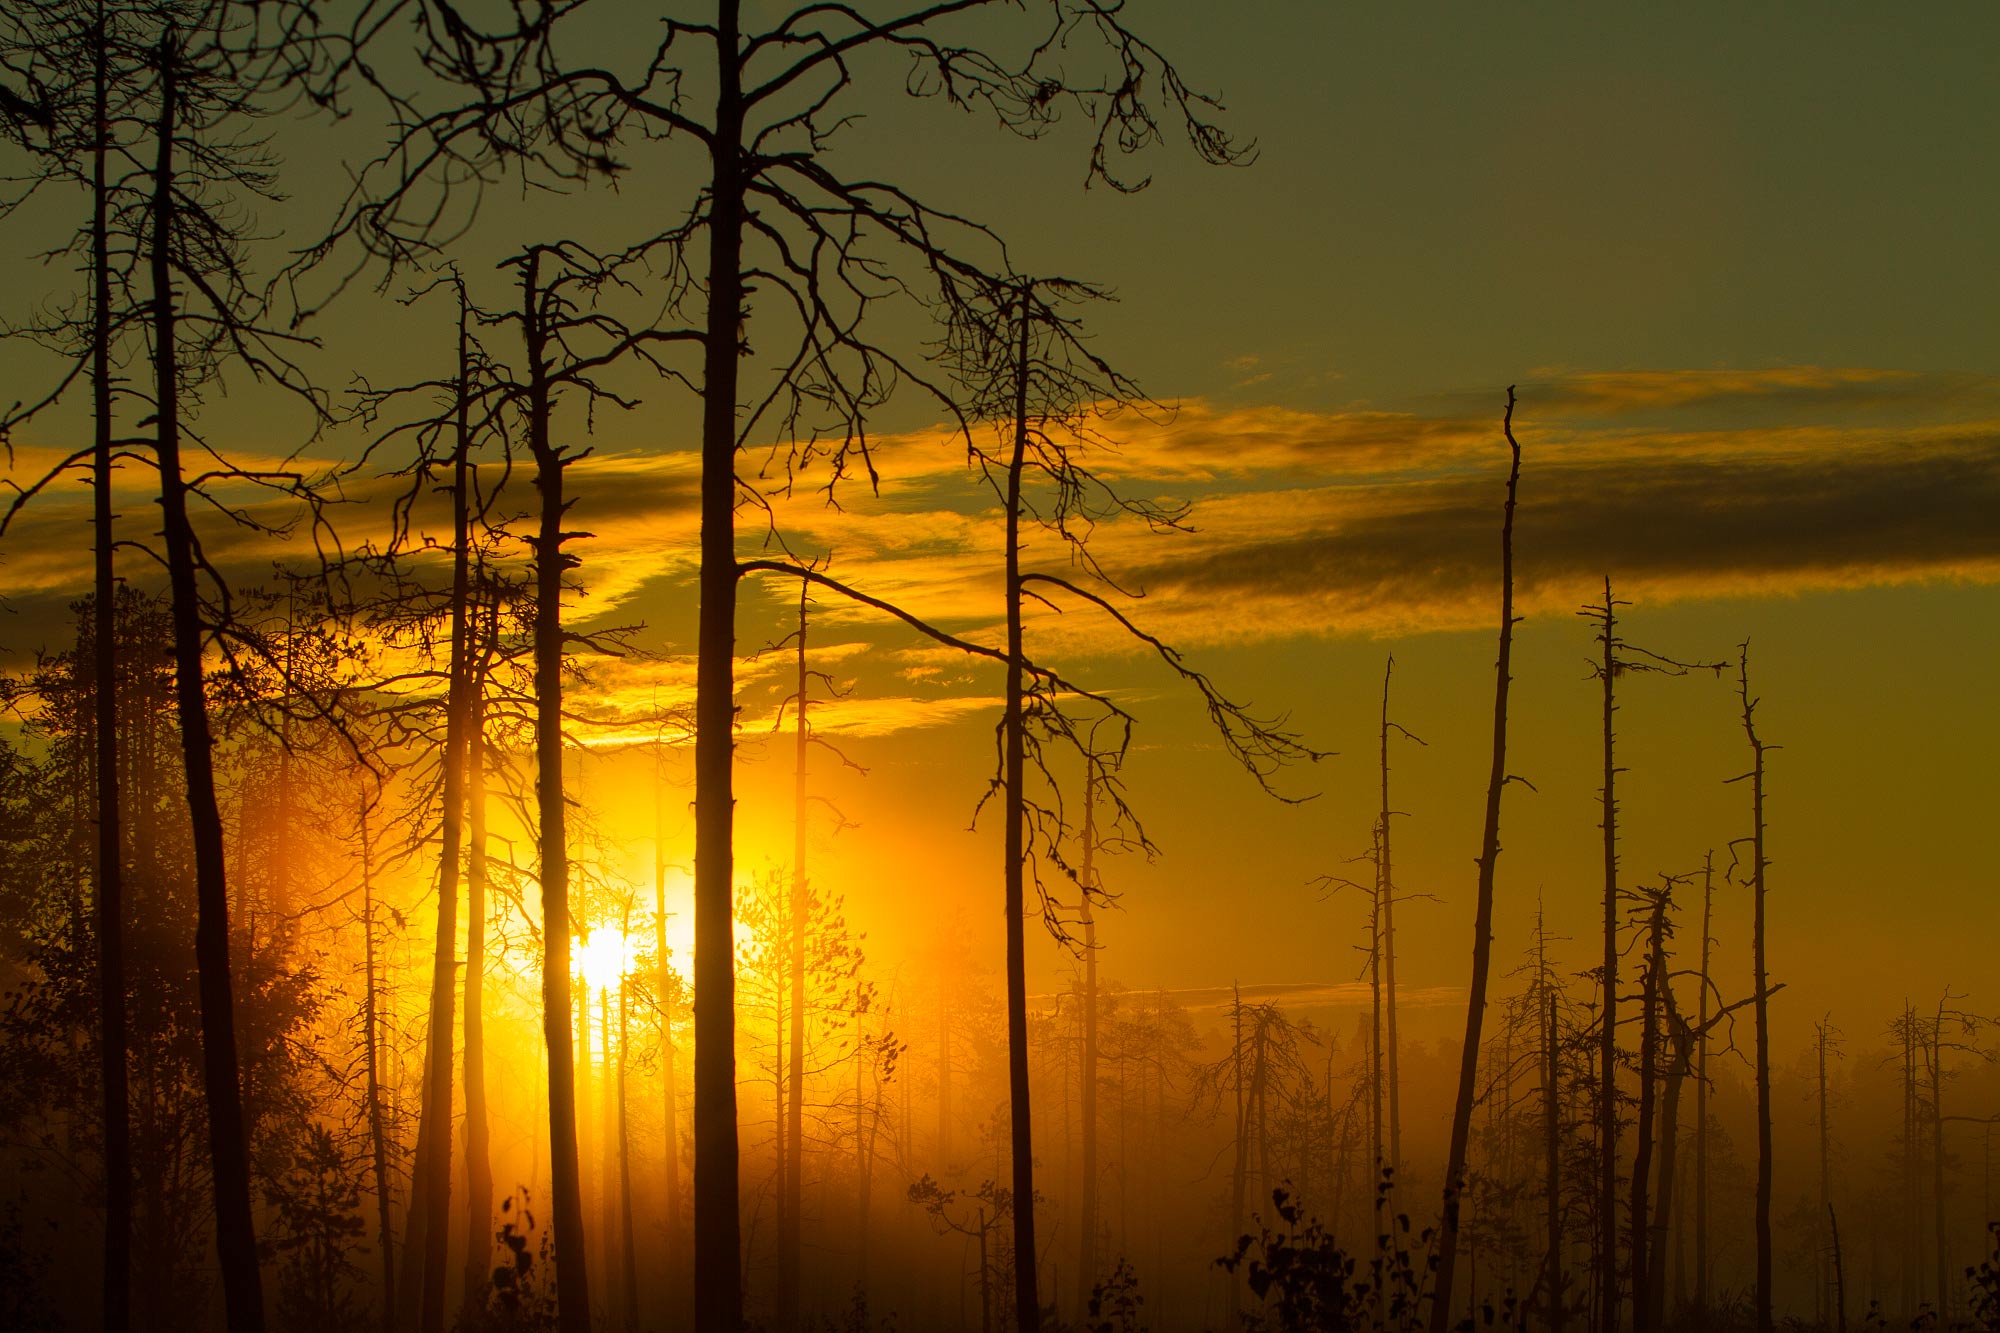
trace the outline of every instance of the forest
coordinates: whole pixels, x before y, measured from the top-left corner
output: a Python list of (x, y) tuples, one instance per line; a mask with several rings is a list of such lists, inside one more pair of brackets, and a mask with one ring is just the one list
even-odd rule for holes
[[(1568, 1331), (1999, 1329), (2000, 989), (1991, 970), (1992, 601), (1902, 603), (1824, 643), (1799, 628), (1818, 598), (1970, 597), (2000, 581), (1996, 377), (1767, 363), (1754, 370), (1580, 371), (1495, 356), (1490, 380), (1421, 411), (1274, 395), (1271, 364), (1205, 326), (1255, 244), (1169, 241), (1178, 203), (1306, 169), (1211, 79), (1200, 5), (1072, 0), (652, 5), (589, 0), (7, 0), (0, 18), (0, 443), (0, 1327), (25, 1333), (462, 1333)], [(1163, 391), (1156, 367), (1198, 353), (1236, 392)], [(1145, 258), (1186, 297), (1083, 273), (1083, 259)], [(1957, 802), (1918, 826), (1891, 816), (1950, 784)], [(1891, 688), (1862, 658), (1933, 653)], [(1949, 613), (1967, 652), (1919, 647)]]

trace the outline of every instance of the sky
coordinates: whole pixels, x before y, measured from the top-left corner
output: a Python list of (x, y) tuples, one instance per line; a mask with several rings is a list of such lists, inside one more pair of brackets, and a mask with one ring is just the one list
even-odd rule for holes
[[(1419, 1040), (1451, 1033), (1465, 982), (1492, 687), (1504, 398), (1514, 384), (1523, 464), (1515, 710), (1505, 812), (1495, 950), (1507, 968), (1543, 906), (1574, 969), (1588, 966), (1598, 877), (1596, 692), (1582, 607), (1613, 578), (1632, 642), (1687, 661), (1735, 662), (1747, 640), (1759, 728), (1771, 743), (1772, 964), (1780, 1051), (1831, 1010), (1850, 1032), (1876, 1032), (1903, 999), (1988, 982), (2000, 884), (1986, 839), (2000, 739), (2000, 273), (1990, 234), (2000, 203), (2000, 16), (1990, 6), (1631, 9), (1352, 7), (1270, 0), (1136, 5), (1133, 15), (1256, 153), (1246, 166), (1205, 168), (1174, 143), (1145, 155), (1145, 191), (1086, 190), (1078, 126), (1023, 144), (937, 105), (876, 96), (836, 150), (852, 172), (881, 171), (1006, 235), (1022, 268), (1092, 279), (1118, 298), (1088, 313), (1096, 347), (1135, 376), (1158, 406), (1105, 419), (1104, 474), (1132, 496), (1194, 503), (1189, 535), (1102, 528), (1096, 550), (1143, 597), (1130, 614), (1329, 758), (1274, 780), (1285, 804), (1236, 773), (1171, 675), (1082, 609), (1034, 617), (1031, 641), (1141, 718), (1127, 777), (1158, 855), (1113, 857), (1104, 874), (1123, 908), (1103, 926), (1109, 977), (1201, 993), (1237, 981), (1333, 993), (1358, 977), (1363, 904), (1313, 886), (1368, 848), (1383, 664), (1394, 655), (1392, 717), (1425, 742), (1394, 746), (1403, 982)], [(990, 773), (999, 678), (830, 602), (813, 632), (817, 662), (854, 688), (820, 719), (867, 776), (827, 763), (814, 779), (854, 828), (815, 831), (813, 860), (890, 952), (922, 949), (950, 907), (999, 937), (1000, 849), (990, 819), (967, 831)], [(576, 480), (584, 626), (631, 625), (654, 659), (600, 663), (591, 699), (605, 717), (583, 791), (638, 876), (651, 864), (650, 760), (618, 747), (645, 734), (642, 711), (692, 684), (693, 472), (687, 403), (666, 395), (600, 420)], [(778, 501), (784, 529), (841, 575), (986, 643), (999, 611), (998, 520), (930, 406), (905, 397), (883, 414), (882, 492)], [(1747, 758), (1733, 671), (1627, 680), (1620, 717), (1626, 881), (1690, 874), (1748, 832)], [(610, 236), (686, 206), (685, 180), (663, 166), (588, 198), (494, 196), (463, 251), (468, 272), (551, 229)], [(25, 518), (0, 549), (15, 657), (61, 642), (57, 611), (85, 578), (80, 485)], [(758, 738), (775, 720), (782, 661), (746, 660), (738, 858), (748, 872), (790, 845), (789, 746)], [(383, 377), (447, 349), (443, 306), (385, 310), (362, 286), (322, 319), (331, 382)], [(270, 216), (286, 240), (337, 195), (361, 144), (356, 125), (279, 128), (294, 197)], [(246, 390), (212, 408), (217, 438), (240, 451), (284, 453), (292, 425)], [(1717, 888), (1718, 963), (1748, 992), (1746, 891)], [(746, 595), (743, 651), (777, 638), (791, 590)], [(354, 528), (366, 529), (388, 484), (354, 480)], [(1069, 961), (1041, 945), (1036, 984), (1056, 986)], [(236, 568), (269, 560), (267, 544), (231, 537)], [(313, 457), (353, 456), (353, 435), (312, 443)], [(23, 437), (20, 476), (57, 444)]]

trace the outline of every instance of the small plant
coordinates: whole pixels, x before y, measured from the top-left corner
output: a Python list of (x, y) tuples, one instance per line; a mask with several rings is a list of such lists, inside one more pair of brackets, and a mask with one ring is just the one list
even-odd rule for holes
[(1110, 1273), (1095, 1282), (1088, 1300), (1083, 1333), (1150, 1333), (1143, 1319), (1144, 1297), (1140, 1294), (1137, 1276), (1129, 1260), (1121, 1256)]
[(1970, 1299), (1971, 1327), (1983, 1333), (2000, 1333), (2000, 1222), (1988, 1222), (1989, 1253), (1978, 1265), (1965, 1269), (1971, 1288)]
[(529, 1193), (524, 1186), (519, 1191), (519, 1205), (511, 1194), (500, 1206), (502, 1221), (495, 1237), (510, 1259), (494, 1268), (491, 1278), (492, 1293), (487, 1309), (463, 1322), (464, 1333), (540, 1333), (557, 1328), (557, 1303), (551, 1280), (553, 1265), (552, 1242), (548, 1231), (538, 1231), (536, 1219), (529, 1207)]

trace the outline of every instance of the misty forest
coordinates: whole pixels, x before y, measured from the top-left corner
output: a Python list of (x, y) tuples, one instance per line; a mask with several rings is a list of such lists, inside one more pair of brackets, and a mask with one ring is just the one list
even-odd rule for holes
[[(1432, 30), (1456, 64), (1401, 85), (1391, 15), (1090, 0), (651, 5), (595, 0), (8, 0), (0, 9), (0, 439), (0, 1328), (131, 1333), (1421, 1330), (2000, 1329), (2000, 1065), (1990, 847), (1996, 461), (1992, 375), (1870, 368), (1824, 317), (1757, 349), (1680, 306), (1644, 346), (1602, 330), (1655, 317), (1623, 275), (1643, 251), (1663, 287), (1703, 282), (1675, 247), (1709, 203), (1661, 201), (1711, 114), (1637, 80), (1673, 133), (1622, 144), (1626, 93), (1526, 118), (1526, 138), (1475, 171), (1452, 147), (1574, 61)], [(1408, 107), (1415, 128), (1301, 108), (1320, 82)], [(1874, 360), (1959, 366), (1994, 351), (1991, 322), (1959, 353), (1884, 342)], [(1455, 128), (1429, 118), (1433, 83), (1482, 79)], [(1402, 156), (1493, 185), (1411, 193)], [(1615, 242), (1562, 215), (1618, 204), (1638, 230)], [(1980, 271), (1923, 299), (1992, 313)], [(1963, 101), (1994, 143), (1991, 87)]]

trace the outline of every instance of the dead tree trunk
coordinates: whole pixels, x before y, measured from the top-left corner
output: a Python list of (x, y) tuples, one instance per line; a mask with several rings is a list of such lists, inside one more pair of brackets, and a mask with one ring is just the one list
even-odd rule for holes
[(665, 1185), (665, 1226), (662, 1256), (673, 1319), (668, 1322), (678, 1324), (681, 1308), (678, 1295), (681, 1269), (682, 1227), (677, 1088), (677, 1055), (673, 1031), (672, 1007), (675, 996), (667, 942), (665, 807), (662, 773), (663, 742), (655, 751), (654, 796), (654, 851), (657, 978), (663, 1087), (663, 1154)]
[(1097, 1116), (1098, 1042), (1097, 945), (1092, 895), (1095, 891), (1095, 769), (1087, 763), (1079, 886), (1084, 947), (1083, 1040), (1080, 1077), (1082, 1163), (1077, 1310), (1084, 1313), (1097, 1275), (1096, 1243), (1098, 1204), (1098, 1133)]
[(1755, 1321), (1757, 1333), (1773, 1333), (1773, 1265), (1771, 1210), (1773, 1158), (1766, 950), (1766, 881), (1764, 785), (1766, 745), (1758, 736), (1754, 721), (1755, 702), (1748, 690), (1747, 641), (1742, 647), (1739, 675), (1742, 720), (1754, 762), (1749, 775), (1752, 795), (1751, 882), (1753, 897), (1753, 963), (1758, 1161), (1754, 1216), (1756, 1255)]
[(368, 804), (365, 795), (359, 805), (358, 832), (362, 855), (361, 875), (364, 939), (364, 992), (363, 1009), (366, 1090), (373, 1173), (378, 1215), (377, 1239), (382, 1271), (381, 1321), (385, 1333), (394, 1328), (396, 1291), (388, 1142), (383, 1109), (379, 1062), (380, 1039), (379, 1008), (374, 921), (372, 846), (368, 822)]
[(809, 583), (801, 580), (796, 651), (794, 826), (794, 866), (790, 892), (788, 965), (790, 1000), (789, 1032), (779, 1034), (789, 1046), (781, 1063), (785, 1112), (784, 1134), (779, 1146), (780, 1192), (778, 1207), (778, 1252), (777, 1328), (783, 1333), (795, 1329), (799, 1319), (801, 1174), (806, 986), (808, 761), (809, 738), (808, 603)]
[(1944, 1125), (1942, 1102), (1942, 1062), (1945, 1003), (1942, 998), (1930, 1029), (1928, 1068), (1930, 1100), (1933, 1227), (1937, 1317), (1941, 1320), (1948, 1318), (1950, 1310), (1951, 1276), (1946, 1233)]
[(1391, 808), (1389, 778), (1389, 737), (1392, 726), (1388, 715), (1389, 689), (1394, 657), (1390, 657), (1385, 665), (1380, 726), (1380, 798), (1378, 851), (1381, 903), (1382, 1006), (1386, 1035), (1386, 1050), (1388, 1163), (1392, 1181), (1400, 1176), (1401, 1135), (1399, 1057), (1394, 912), (1395, 891), (1391, 845)]
[(179, 38), (170, 23), (158, 46), (157, 153), (151, 180), (149, 261), (154, 346), (156, 454), (171, 605), (176, 696), (195, 863), (197, 907), (195, 946), (205, 1093), (218, 1256), (228, 1333), (263, 1333), (265, 1316), (250, 1194), (248, 1151), (235, 1033), (224, 837), (216, 790), (202, 667), (204, 630), (197, 583), (198, 556), (187, 508), (187, 485), (181, 463), (179, 333), (173, 257), (178, 222), (176, 145), (179, 126)]
[(1702, 933), (1696, 1057), (1696, 1108), (1694, 1205), (1695, 1255), (1694, 1303), (1698, 1312), (1707, 1310), (1709, 1266), (1708, 1253), (1708, 1112), (1709, 1080), (1708, 1076), (1709, 1008), (1711, 992), (1711, 970), (1713, 886), (1713, 851), (1704, 858)]
[(1657, 1104), (1660, 990), (1665, 984), (1665, 937), (1668, 894), (1662, 889), (1654, 900), (1648, 924), (1648, 953), (1642, 988), (1642, 1025), (1636, 1155), (1631, 1185), (1630, 1234), (1630, 1263), (1635, 1333), (1650, 1333), (1648, 1296), (1650, 1289), (1651, 1236), (1649, 1198)]
[[(461, 1322), (469, 1315), (484, 1310), (491, 1283), (493, 1185), (486, 1085), (483, 996), (488, 875), (485, 767), (485, 683), (498, 623), (490, 623), (482, 639), (468, 705), (466, 780), (469, 829), (464, 1034), (466, 1201), (467, 1232)], [(480, 607), (480, 614), (497, 622), (497, 602)]]
[(1005, 920), (1007, 940), (1007, 1000), (1016, 1318), (1018, 1333), (1039, 1333), (1040, 1317), (1035, 1221), (1025, 959), (1025, 789), (1026, 775), (1021, 560), (1022, 483), (1028, 445), (1028, 401), (1030, 372), (1031, 284), (1023, 283), (1019, 295), (1019, 339), (1014, 392), (1014, 434), (1006, 482), (1005, 582), (1007, 621), (1007, 652), (1005, 694)]
[(404, 1290), (404, 1305), (417, 1300), (416, 1325), (420, 1333), (443, 1333), (449, 1217), (453, 1026), (457, 963), (456, 953), (457, 909), (463, 835), (465, 753), (471, 677), (469, 632), (470, 568), (470, 313), (460, 290), (451, 493), (453, 530), (449, 665), (441, 804), (441, 845), (422, 1113), (417, 1140), (408, 1246), (420, 1266), (419, 1277)]
[(1429, 1323), (1430, 1333), (1447, 1333), (1451, 1322), (1451, 1301), (1458, 1240), (1460, 1211), (1490, 960), (1494, 883), (1500, 847), (1499, 832), (1502, 793), (1506, 782), (1507, 703), (1511, 681), (1511, 653), (1515, 618), (1513, 606), (1513, 531), (1522, 453), (1511, 428), (1516, 393), (1510, 385), (1502, 428), (1511, 452), (1501, 537), (1502, 585), (1493, 724), (1492, 753), (1478, 873), (1471, 979), (1464, 1041), (1443, 1189), (1443, 1214), (1438, 1243), (1437, 1265)]
[(1545, 1158), (1544, 1162), (1546, 1227), (1545, 1289), (1550, 1333), (1564, 1333), (1567, 1312), (1563, 1260), (1560, 1076), (1560, 1038), (1557, 996), (1544, 971), (1545, 1013), (1543, 1068)]
[(709, 138), (708, 272), (703, 379), (699, 604), (695, 756), (696, 848), (694, 994), (695, 1056), (695, 1197), (694, 1240), (695, 1326), (706, 1333), (735, 1333), (742, 1323), (742, 1308), (734, 1012), (733, 863), (734, 629), (738, 571), (734, 546), (738, 389), (746, 307), (742, 261), (746, 174), (739, 0), (720, 0), (714, 26), (718, 81), (714, 121)]
[[(637, 1253), (632, 1194), (631, 1156), (627, 1100), (630, 1023), (629, 975), (620, 981), (618, 1012), (618, 1052), (615, 1073), (616, 1127), (620, 1213), (621, 1263), (624, 1325), (628, 1333), (636, 1333), (639, 1326), (638, 1302)], [(630, 932), (630, 907), (628, 900), (620, 932)]]
[(1620, 1315), (1617, 1262), (1617, 1066), (1618, 896), (1617, 809), (1615, 790), (1615, 684), (1619, 669), (1616, 651), (1615, 602), (1609, 577), (1605, 578), (1600, 635), (1604, 658), (1598, 669), (1602, 691), (1602, 749), (1603, 919), (1598, 1108), (1598, 1193), (1600, 1233), (1597, 1240), (1599, 1312), (1598, 1327), (1605, 1333), (1615, 1333)]
[(549, 332), (539, 250), (529, 250), (521, 264), (523, 331), (528, 371), (526, 427), (540, 509), (533, 549), (536, 600), (533, 632), (538, 843), (544, 943), (543, 1018), (548, 1067), (553, 1235), (558, 1309), (561, 1333), (589, 1333), (591, 1322), (581, 1181), (578, 1159), (575, 1054), (571, 1015), (571, 921), (563, 771), (562, 670), (565, 642), (561, 612), (563, 576), (571, 560), (564, 554), (564, 473), (568, 460), (550, 438), (552, 407)]
[(126, 1333), (131, 1317), (132, 1184), (124, 949), (124, 873), (120, 810), (116, 629), (115, 532), (112, 503), (113, 415), (111, 284), (109, 249), (109, 38), (105, 0), (97, 0), (91, 42), (92, 187), (90, 372), (93, 422), (93, 631), (96, 854), (95, 870), (105, 1214), (103, 1244), (103, 1333)]

